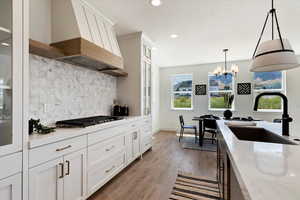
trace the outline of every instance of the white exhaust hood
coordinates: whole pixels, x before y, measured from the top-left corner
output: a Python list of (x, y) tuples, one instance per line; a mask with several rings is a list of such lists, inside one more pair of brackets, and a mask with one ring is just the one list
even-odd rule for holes
[[(123, 61), (119, 47), (113, 27), (114, 24), (95, 8), (83, 0), (46, 0), (50, 6), (51, 23), (49, 23), (51, 27), (50, 36), (51, 34), (50, 44), (50, 48), (60, 52), (63, 54), (54, 54), (57, 55), (55, 59), (101, 71), (110, 70), (123, 70)], [(40, 9), (36, 12), (42, 12)]]

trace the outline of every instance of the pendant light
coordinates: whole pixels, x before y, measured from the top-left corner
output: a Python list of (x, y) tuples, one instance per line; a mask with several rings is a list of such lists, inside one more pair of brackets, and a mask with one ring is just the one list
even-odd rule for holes
[[(299, 63), (294, 51), (291, 46), (287, 39), (283, 39), (281, 34), (277, 16), (276, 11), (274, 7), (274, 0), (272, 0), (272, 8), (268, 13), (259, 39), (254, 52), (250, 71), (255, 72), (264, 72), (279, 71), (291, 69), (299, 67)], [(271, 15), (272, 31), (272, 40), (267, 41), (260, 43), (262, 38), (268, 21)], [(279, 39), (274, 39), (274, 29), (276, 25)]]
[(230, 49), (224, 49), (223, 51), (225, 55), (225, 64), (223, 68), (220, 66), (215, 69), (213, 73), (214, 75), (219, 76), (223, 75), (227, 76), (228, 74), (232, 74), (236, 76), (239, 71), (239, 67), (236, 65), (232, 65), (230, 70), (227, 69), (227, 54), (229, 50)]

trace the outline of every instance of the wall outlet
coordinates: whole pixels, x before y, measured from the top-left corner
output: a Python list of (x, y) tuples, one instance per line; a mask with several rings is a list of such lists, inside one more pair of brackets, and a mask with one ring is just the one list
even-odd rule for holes
[(43, 107), (44, 113), (48, 113), (50, 108), (50, 104), (43, 104)]

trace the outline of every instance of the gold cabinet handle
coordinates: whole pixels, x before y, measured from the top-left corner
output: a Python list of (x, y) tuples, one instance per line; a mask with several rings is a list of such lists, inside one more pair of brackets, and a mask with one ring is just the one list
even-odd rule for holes
[(105, 173), (108, 173), (112, 171), (115, 167), (116, 166), (112, 166), (111, 168), (105, 171)]
[(63, 151), (72, 147), (72, 145), (68, 145), (68, 146), (61, 148), (56, 149), (56, 153), (57, 152)]
[(60, 179), (64, 177), (64, 164), (63, 163), (59, 163), (59, 165), (61, 168), (60, 172), (61, 170), (61, 175), (59, 177)]
[(112, 149), (116, 147), (113, 145), (109, 148), (105, 150), (107, 151), (105, 152), (108, 152), (112, 150)]
[(67, 171), (65, 175), (70, 175), (70, 161), (67, 160), (66, 162), (67, 164)]

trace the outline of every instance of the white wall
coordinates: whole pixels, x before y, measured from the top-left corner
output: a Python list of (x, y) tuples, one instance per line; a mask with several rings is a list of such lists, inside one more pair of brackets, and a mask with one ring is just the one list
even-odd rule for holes
[[(220, 116), (222, 116), (223, 112), (208, 112), (208, 96), (193, 96), (194, 100), (194, 109), (191, 111), (179, 111), (171, 110), (171, 81), (170, 76), (176, 74), (193, 74), (193, 87), (197, 84), (208, 84), (208, 73), (213, 71), (217, 66), (224, 63), (213, 63), (211, 64), (202, 64), (190, 66), (171, 67), (165, 68), (160, 68), (160, 120), (160, 130), (175, 130), (179, 127), (178, 117), (181, 113), (183, 115), (187, 123), (196, 123), (190, 120), (195, 116), (198, 116), (210, 113)], [(287, 72), (287, 95), (289, 99), (289, 110), (290, 116), (294, 118), (294, 122), (291, 123), (292, 133), (300, 135), (300, 94), (299, 90), (300, 82), (300, 68), (288, 71)], [(280, 118), (282, 113), (269, 113), (253, 112), (253, 102), (254, 98), (253, 95), (235, 95), (235, 109), (234, 116), (244, 117), (251, 116), (255, 118), (271, 121), (275, 118)], [(235, 62), (231, 62), (236, 64), (241, 68), (236, 79), (236, 83), (245, 82), (251, 82), (253, 73), (250, 73), (250, 61), (237, 61)]]
[(49, 44), (50, 44), (52, 40), (51, 37), (51, 25), (52, 21), (51, 16), (51, 0), (31, 0), (29, 1), (30, 5), (30, 38), (35, 40)]
[(159, 68), (155, 65), (153, 65), (152, 68), (152, 127), (154, 133), (158, 132), (160, 129), (160, 100), (159, 96), (160, 91), (159, 86), (160, 86), (159, 79)]

